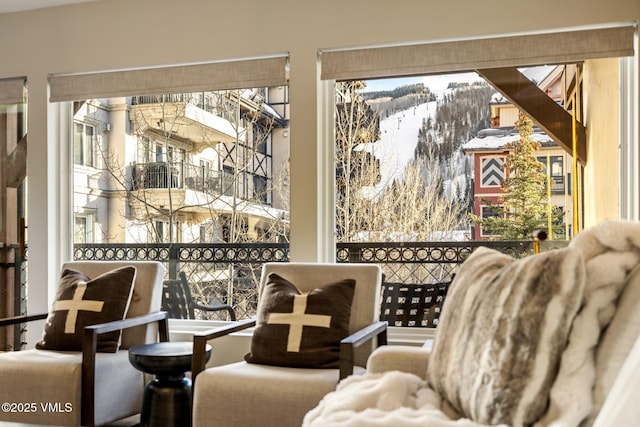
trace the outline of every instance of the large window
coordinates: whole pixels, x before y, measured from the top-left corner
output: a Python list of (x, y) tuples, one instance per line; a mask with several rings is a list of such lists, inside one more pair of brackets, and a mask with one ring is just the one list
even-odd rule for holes
[[(74, 119), (73, 138), (69, 158), (74, 167), (72, 189), (76, 256), (142, 258), (164, 261), (168, 278), (174, 279), (179, 270), (186, 273), (196, 299), (224, 301), (234, 306), (241, 317), (254, 315), (257, 296), (256, 283), (238, 282), (240, 273), (253, 279), (260, 274), (260, 265), (242, 256), (254, 245), (287, 242), (289, 237), (288, 192), (288, 93), (285, 56), (242, 61), (85, 75), (54, 76), (51, 80), (52, 101), (75, 101), (65, 105)], [(233, 248), (221, 263), (211, 260), (214, 249), (222, 244)]]
[[(565, 230), (579, 231), (587, 220), (597, 222), (612, 214), (590, 209), (584, 198), (607, 198), (616, 209), (618, 191), (604, 191), (602, 179), (617, 180), (618, 174), (611, 170), (611, 160), (619, 169), (617, 157), (620, 117), (613, 121), (595, 112), (617, 111), (622, 96), (616, 79), (624, 68), (622, 58), (633, 55), (634, 25), (591, 29), (569, 30), (550, 33), (398, 46), (322, 51), (322, 79), (336, 80), (335, 127), (336, 230), (338, 242), (392, 241), (428, 241), (434, 236), (470, 235), (464, 231), (475, 230), (474, 238), (484, 238), (494, 234), (473, 223), (493, 214), (484, 201), (489, 199), (498, 206), (518, 188), (514, 183), (526, 168), (513, 157), (518, 142), (527, 137), (539, 146), (537, 157), (543, 160), (544, 168), (531, 167), (538, 174), (550, 174), (550, 194), (542, 194), (536, 227), (556, 223), (556, 213), (562, 213)], [(509, 206), (504, 215), (506, 221), (532, 214)], [(532, 123), (526, 134), (519, 122), (521, 114)], [(571, 236), (563, 231), (555, 234), (561, 239)], [(510, 177), (510, 187), (504, 187), (503, 182)], [(553, 222), (544, 217), (554, 213)], [(524, 232), (521, 238), (529, 238), (530, 233)]]
[[(76, 168), (73, 177), (76, 240), (115, 243), (173, 242), (184, 243), (202, 241), (201, 225), (207, 223), (209, 242), (251, 241), (263, 233), (251, 228), (278, 230), (269, 234), (279, 241), (288, 239), (288, 224), (282, 224), (282, 218), (288, 218), (288, 191), (283, 183), (287, 178), (282, 172), (288, 170), (288, 138), (284, 138), (282, 130), (288, 128), (288, 118), (283, 113), (287, 104), (285, 66), (287, 58), (270, 58), (159, 69), (78, 75), (56, 76), (51, 79), (51, 96), (54, 101), (74, 100), (73, 164), (92, 168)], [(88, 231), (87, 218), (82, 212), (95, 212), (93, 234)], [(277, 156), (273, 154), (272, 145), (278, 145)], [(123, 81), (129, 82), (127, 87), (120, 87)]]

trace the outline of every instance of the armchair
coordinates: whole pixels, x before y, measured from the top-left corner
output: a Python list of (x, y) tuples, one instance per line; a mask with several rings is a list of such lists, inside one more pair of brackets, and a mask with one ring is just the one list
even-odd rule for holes
[(576, 235), (566, 248), (551, 250), (517, 260), (487, 248), (479, 248), (463, 263), (449, 290), (432, 347), (387, 346), (375, 350), (369, 359), (366, 374), (343, 381), (305, 416), (303, 427), (378, 425), (379, 419), (397, 427), (412, 426), (558, 425), (599, 427), (637, 424), (640, 414), (635, 393), (640, 373), (640, 223), (610, 220)]
[[(283, 427), (300, 425), (305, 413), (316, 405), (325, 394), (335, 389), (339, 380), (357, 372), (363, 372), (368, 356), (376, 345), (386, 344), (386, 322), (378, 321), (379, 317), (382, 273), (378, 265), (351, 264), (273, 263), (263, 264), (260, 285), (260, 301), (258, 309), (258, 322), (253, 319), (241, 321), (234, 324), (195, 335), (192, 374), (194, 382), (194, 426), (272, 426)], [(317, 288), (346, 279), (355, 279), (355, 285), (348, 324), (348, 336), (339, 343), (339, 368), (317, 368), (281, 366), (243, 361), (205, 369), (205, 346), (210, 339), (214, 352), (216, 347), (214, 339), (261, 324), (260, 319), (268, 304), (266, 289), (273, 279), (272, 272), (295, 284), (303, 295), (309, 295), (309, 301)], [(308, 305), (304, 315), (318, 312), (309, 310)], [(287, 328), (291, 336), (294, 326)], [(268, 339), (267, 346), (272, 345), (274, 341)], [(309, 327), (311, 334), (319, 334)], [(253, 341), (257, 335), (254, 329)]]
[[(128, 348), (134, 345), (155, 341), (158, 334), (161, 341), (168, 341), (167, 314), (160, 311), (162, 287), (163, 266), (160, 262), (76, 261), (63, 264), (62, 272), (67, 268), (77, 270), (93, 278), (117, 268), (132, 265), (136, 267), (133, 295), (124, 320), (86, 326), (82, 333), (82, 351), (67, 351), (32, 349), (0, 354), (0, 402), (27, 404), (28, 411), (4, 411), (0, 413), (0, 421), (50, 425), (100, 425), (136, 414), (140, 412), (144, 382), (143, 374), (135, 369), (128, 361)], [(97, 352), (98, 337), (122, 329), (119, 347), (115, 353)], [(17, 317), (0, 321), (0, 326), (47, 318), (46, 314)]]

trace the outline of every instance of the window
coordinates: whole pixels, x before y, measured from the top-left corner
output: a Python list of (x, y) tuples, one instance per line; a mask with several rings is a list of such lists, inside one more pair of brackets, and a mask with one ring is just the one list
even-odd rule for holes
[(88, 213), (76, 213), (75, 216), (74, 239), (74, 243), (91, 243), (95, 242), (94, 237), (94, 231), (95, 215)]
[(154, 239), (156, 243), (164, 243), (168, 241), (169, 235), (169, 227), (168, 223), (164, 221), (160, 221), (156, 220), (154, 223), (154, 230), (155, 232)]
[[(29, 222), (27, 203), (28, 180), (27, 173), (27, 95), (26, 78), (19, 77), (0, 80), (0, 143), (4, 149), (4, 157), (0, 159), (3, 176), (2, 196), (0, 200), (0, 218), (2, 218), (2, 233), (6, 255), (4, 261), (12, 264), (4, 264), (5, 268), (11, 267), (13, 279), (3, 278), (0, 288), (3, 303), (2, 317), (11, 317), (27, 314), (27, 292), (25, 285), (25, 260), (23, 256), (19, 257), (17, 251), (10, 255), (14, 243), (29, 244), (29, 236), (35, 236), (33, 246), (40, 245), (40, 239), (33, 233), (28, 233), (22, 227)], [(0, 346), (0, 350), (22, 349), (27, 341), (27, 326), (14, 329), (16, 333), (4, 335)], [(39, 221), (45, 221), (46, 212), (39, 212), (35, 218)], [(34, 149), (32, 144), (29, 149)]]
[(563, 156), (543, 156), (536, 159), (544, 165), (545, 174), (548, 168), (550, 172), (551, 184), (551, 190), (552, 194), (571, 194), (570, 174), (565, 175), (564, 168), (564, 160)]
[(268, 183), (266, 177), (254, 175), (253, 180), (254, 200), (258, 201), (264, 204), (268, 204), (269, 200), (268, 199)]
[[(482, 205), (484, 206), (480, 206), (481, 213), (481, 217), (484, 219), (493, 217), (497, 217), (500, 215), (496, 211), (487, 206)], [(481, 228), (481, 236), (484, 237), (488, 237), (495, 236), (495, 233), (488, 227), (485, 227)]]
[[(401, 213), (414, 211), (420, 198), (404, 196), (415, 193), (416, 185), (411, 185), (411, 168), (418, 167), (422, 174), (421, 185), (439, 181), (440, 192), (453, 200), (470, 200), (465, 209), (482, 217), (481, 198), (497, 199), (501, 195), (508, 144), (520, 139), (513, 120), (518, 109), (533, 120), (537, 141), (547, 149), (553, 142), (570, 157), (566, 166), (561, 157), (553, 154), (550, 169), (554, 183), (552, 205), (561, 206), (572, 220), (568, 227), (579, 232), (587, 216), (612, 216), (601, 212), (585, 212), (583, 207), (594, 206), (574, 197), (560, 202), (557, 197), (575, 194), (579, 199), (584, 194), (591, 198), (608, 197), (615, 210), (617, 192), (604, 189), (611, 163), (621, 135), (605, 116), (604, 111), (614, 111), (625, 96), (617, 84), (617, 76), (628, 63), (622, 58), (634, 55), (635, 27), (631, 24), (590, 29), (570, 29), (547, 33), (500, 36), (477, 39), (365, 48), (327, 50), (321, 52), (321, 78), (335, 82), (336, 93), (335, 118), (335, 139), (338, 158), (335, 164), (336, 189), (335, 193), (337, 241), (389, 240), (391, 234), (409, 239), (424, 239), (428, 233), (416, 232), (416, 226), (425, 227), (424, 218), (434, 217), (425, 211), (418, 216), (424, 220), (408, 220)], [(464, 110), (469, 103), (453, 99), (466, 90), (481, 89), (483, 84), (494, 93), (486, 100), (486, 110), (476, 107)], [(418, 157), (449, 160), (439, 165), (455, 173), (442, 172), (432, 179), (424, 179), (425, 172), (438, 162), (419, 163)], [(456, 150), (473, 139), (479, 140), (473, 150), (461, 150), (476, 160), (472, 166), (456, 163), (461, 157)], [(367, 109), (378, 114), (380, 135), (368, 133), (367, 124), (375, 121)], [(421, 111), (421, 105), (429, 103), (430, 96), (438, 99), (437, 113)], [(405, 124), (412, 121), (415, 114), (423, 120), (418, 129), (405, 132)], [(341, 150), (341, 135), (350, 135), (351, 147)], [(474, 238), (492, 234), (490, 230), (478, 231)], [(395, 139), (385, 151), (384, 139)], [(350, 120), (342, 122), (339, 118), (347, 112)], [(356, 182), (368, 171), (367, 181)], [(385, 193), (391, 194), (391, 203), (385, 202)], [(452, 226), (466, 227), (462, 219)], [(380, 164), (380, 174), (375, 174), (376, 161)], [(396, 160), (405, 150), (408, 154), (400, 161)], [(539, 70), (546, 71), (545, 75), (531, 75)], [(574, 172), (568, 175), (569, 164), (573, 164)], [(576, 188), (589, 183), (590, 189)], [(377, 216), (385, 219), (376, 224)], [(467, 183), (475, 186), (470, 192)], [(406, 222), (413, 225), (404, 230)], [(574, 190), (568, 191), (569, 181)]]
[[(76, 164), (101, 169), (99, 174), (94, 170), (76, 169), (74, 176), (74, 212), (83, 212), (90, 209), (95, 212), (94, 227), (102, 232), (106, 243), (183, 243), (184, 236), (191, 242), (221, 240), (223, 225), (229, 242), (254, 241), (264, 235), (257, 232), (257, 226), (277, 229), (286, 236), (288, 228), (286, 198), (277, 204), (271, 203), (275, 189), (274, 171), (287, 170), (288, 139), (282, 136), (289, 120), (267, 104), (269, 91), (286, 91), (286, 56), (252, 60), (103, 73), (56, 76), (51, 78), (51, 100), (56, 101), (74, 101), (74, 126), (73, 157)], [(75, 226), (80, 240), (88, 241), (90, 235), (88, 218), (78, 218)], [(104, 129), (97, 123), (126, 123), (127, 126)], [(274, 142), (284, 147), (278, 156), (272, 155), (271, 146)]]
[(95, 127), (91, 125), (76, 122), (74, 125), (74, 163), (77, 165), (81, 165), (91, 167), (95, 167)]

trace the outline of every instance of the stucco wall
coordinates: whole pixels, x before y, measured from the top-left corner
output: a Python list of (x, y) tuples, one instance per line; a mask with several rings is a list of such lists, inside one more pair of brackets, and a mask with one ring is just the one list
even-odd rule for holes
[(587, 61), (584, 67), (583, 86), (590, 89), (584, 93), (585, 123), (589, 124), (587, 131), (588, 160), (584, 172), (584, 229), (594, 225), (608, 218), (617, 218), (619, 214), (619, 132), (619, 72), (618, 61), (614, 59)]

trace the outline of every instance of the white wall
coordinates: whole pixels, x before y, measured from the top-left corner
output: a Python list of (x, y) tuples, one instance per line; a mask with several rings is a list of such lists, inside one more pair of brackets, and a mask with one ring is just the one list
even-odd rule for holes
[(0, 15), (0, 77), (27, 76), (29, 92), (28, 117), (29, 148), (28, 161), (29, 193), (29, 254), (30, 312), (48, 309), (47, 286), (55, 282), (61, 261), (69, 257), (67, 240), (71, 233), (65, 225), (68, 219), (64, 196), (58, 193), (59, 181), (66, 172), (57, 170), (62, 154), (56, 145), (58, 110), (47, 103), (47, 76), (51, 73), (95, 71), (208, 61), (286, 52), (290, 53), (291, 165), (291, 255), (294, 260), (326, 260), (322, 225), (325, 215), (333, 214), (317, 194), (327, 194), (318, 181), (319, 123), (318, 95), (324, 89), (318, 83), (318, 49), (428, 41), (631, 21), (640, 19), (640, 2), (636, 0), (585, 0), (514, 2), (507, 9), (498, 0), (443, 2), (426, 2), (422, 0), (327, 0), (320, 2), (281, 0), (245, 0), (234, 2), (198, 0), (103, 0), (95, 2), (4, 15)]

